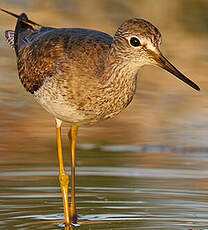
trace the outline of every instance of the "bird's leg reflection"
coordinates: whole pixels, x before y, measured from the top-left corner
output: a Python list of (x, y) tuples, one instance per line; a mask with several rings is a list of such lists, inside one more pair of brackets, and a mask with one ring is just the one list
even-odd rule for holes
[(76, 223), (77, 219), (76, 212), (75, 193), (75, 157), (76, 139), (77, 138), (78, 126), (74, 124), (69, 132), (69, 139), (71, 143), (71, 194), (70, 211), (70, 217), (71, 223)]
[(75, 230), (75, 226), (71, 225), (65, 225), (65, 229), (63, 230)]

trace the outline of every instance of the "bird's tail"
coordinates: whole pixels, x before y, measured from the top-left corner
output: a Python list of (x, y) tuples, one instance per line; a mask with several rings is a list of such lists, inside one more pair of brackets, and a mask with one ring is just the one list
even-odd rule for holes
[(15, 48), (16, 53), (18, 56), (18, 51), (21, 46), (22, 45), (26, 43), (27, 43), (26, 36), (28, 36), (28, 37), (36, 31), (41, 29), (41, 25), (38, 24), (28, 19), (27, 15), (24, 13), (23, 13), (19, 15), (16, 14), (0, 8), (2, 11), (12, 16), (17, 18), (17, 21), (16, 26), (14, 31), (10, 30), (5, 31), (5, 36), (7, 41), (10, 46), (10, 47)]
[(14, 17), (15, 17), (20, 21), (28, 25), (32, 26), (36, 26), (39, 27), (35, 29), (40, 29), (41, 25), (38, 24), (28, 19), (26, 15), (23, 13), (26, 17), (27, 18), (21, 17), (22, 15), (23, 14), (19, 15), (16, 14), (1, 8), (0, 7), (1, 11), (2, 11)]

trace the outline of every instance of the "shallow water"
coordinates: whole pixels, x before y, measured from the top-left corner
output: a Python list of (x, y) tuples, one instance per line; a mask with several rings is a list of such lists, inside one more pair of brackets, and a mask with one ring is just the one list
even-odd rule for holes
[[(129, 146), (129, 152), (126, 145), (125, 151), (119, 151), (121, 146), (107, 146), (97, 146), (96, 149), (90, 149), (86, 150), (85, 146), (80, 146), (78, 152), (77, 183), (76, 195), (80, 229), (187, 229), (204, 229), (208, 228), (208, 210), (207, 206), (208, 198), (208, 170), (207, 165), (208, 161), (207, 154), (202, 152), (181, 152), (171, 153), (167, 151), (154, 151), (151, 147), (145, 151), (133, 151), (140, 146)], [(63, 225), (64, 217), (60, 189), (58, 183), (58, 170), (56, 161), (41, 164), (41, 157), (39, 164), (32, 162), (32, 154), (28, 153), (27, 158), (28, 164), (20, 164), (8, 163), (1, 164), (0, 185), (1, 188), (0, 193), (0, 229), (60, 229)], [(48, 157), (50, 153), (41, 153), (40, 155), (43, 159)], [(99, 158), (100, 160), (95, 162), (95, 158)]]
[[(140, 1), (112, 0), (110, 5), (108, 1), (89, 0), (85, 1), (79, 0), (63, 1), (48, 0), (42, 1), (23, 1), (0, 1), (2, 7), (17, 13), (24, 11), (37, 23), (60, 27), (86, 27), (104, 31), (113, 35), (118, 25), (130, 17), (141, 17), (149, 20), (159, 27), (163, 35), (163, 44), (162, 49), (165, 55), (184, 73), (202, 87), (200, 93), (194, 91), (182, 83), (170, 77), (169, 73), (155, 68), (145, 67), (139, 74), (137, 93), (133, 102), (124, 112), (114, 119), (100, 123), (92, 127), (80, 129), (78, 137), (76, 191), (77, 206), (79, 217), (77, 229), (180, 229), (191, 230), (208, 229), (208, 108), (207, 104), (208, 98), (207, 63), (208, 35), (206, 31), (206, 23), (199, 25), (203, 11), (197, 16), (197, 7), (208, 10), (208, 4), (204, 1), (159, 1), (156, 7), (152, 0)], [(62, 201), (58, 178), (58, 167), (55, 136), (54, 119), (33, 102), (33, 98), (26, 93), (21, 85), (17, 76), (14, 52), (7, 45), (3, 36), (4, 30), (14, 28), (15, 20), (4, 14), (0, 13), (0, 155), (0, 229), (64, 229), (63, 224), (64, 219)], [(63, 140), (65, 164), (69, 172), (69, 152), (67, 136), (68, 127), (65, 123), (63, 130)], [(191, 21), (191, 32), (186, 27), (187, 19), (183, 16), (191, 12), (191, 19), (197, 17), (197, 22)]]

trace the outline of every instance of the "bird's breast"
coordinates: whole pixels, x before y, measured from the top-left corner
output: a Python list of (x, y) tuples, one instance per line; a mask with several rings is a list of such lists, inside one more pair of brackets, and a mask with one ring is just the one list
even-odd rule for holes
[(136, 87), (136, 80), (126, 86), (125, 82), (119, 85), (113, 83), (105, 87), (102, 87), (95, 84), (90, 84), (86, 86), (86, 84), (80, 84), (76, 81), (78, 85), (71, 83), (65, 79), (59, 80), (55, 77), (51, 78), (50, 77), (45, 80), (43, 85), (34, 93), (34, 97), (37, 102), (53, 116), (71, 124), (84, 125), (92, 124), (98, 121), (107, 119), (113, 117), (122, 111), (131, 101), (135, 93)]

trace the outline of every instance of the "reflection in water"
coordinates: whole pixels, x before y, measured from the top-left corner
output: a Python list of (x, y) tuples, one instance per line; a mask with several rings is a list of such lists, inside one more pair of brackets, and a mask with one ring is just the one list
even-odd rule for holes
[[(121, 229), (121, 224), (124, 229), (135, 229), (139, 228), (152, 229), (187, 229), (195, 227), (202, 228), (208, 226), (207, 202), (208, 192), (208, 184), (207, 179), (208, 175), (207, 164), (208, 159), (205, 153), (194, 152), (190, 153), (150, 152), (126, 151), (115, 151), (116, 147), (115, 145), (112, 152), (92, 149), (86, 150), (79, 150), (79, 166), (77, 170), (77, 188), (76, 195), (78, 212), (80, 215), (78, 219), (79, 229)], [(48, 164), (44, 163), (38, 165), (30, 160), (34, 154), (28, 152), (27, 158), (28, 160), (28, 165), (20, 164), (14, 165), (8, 162), (6, 165), (1, 164), (0, 184), (1, 222), (5, 228), (10, 229), (16, 228), (21, 229), (58, 229), (64, 226), (64, 218), (61, 195), (58, 180), (58, 167), (54, 167), (56, 160)], [(41, 153), (43, 159), (48, 157), (52, 154), (49, 152)], [(99, 162), (94, 160), (96, 156), (103, 159)], [(125, 162), (121, 167), (121, 161)], [(77, 226), (71, 226), (72, 230)]]
[(74, 230), (76, 228), (72, 225), (69, 227), (70, 226), (66, 227), (65, 226), (65, 230)]
[[(160, 28), (165, 42), (163, 46), (164, 52), (174, 64), (184, 71), (187, 76), (194, 80), (201, 86), (202, 90), (200, 94), (194, 92), (179, 82), (167, 77), (169, 74), (153, 68), (144, 68), (138, 82), (138, 91), (133, 104), (124, 112), (114, 119), (99, 124), (95, 127), (84, 128), (79, 132), (80, 137), (77, 164), (77, 201), (80, 229), (175, 229), (184, 230), (197, 228), (204, 229), (208, 228), (207, 202), (208, 192), (208, 161), (207, 154), (208, 150), (207, 139), (208, 110), (207, 103), (208, 92), (206, 80), (208, 59), (207, 52), (207, 23), (202, 16), (207, 12), (208, 4), (204, 1), (161, 1), (153, 7), (153, 1), (118, 1), (112, 0), (110, 5), (107, 1), (98, 1), (94, 0), (84, 1), (75, 0), (71, 1), (40, 0), (28, 1), (5, 1), (1, 0), (1, 7), (17, 12), (25, 11), (37, 22), (51, 26), (66, 27), (86, 27), (101, 30), (113, 34), (118, 25), (128, 18), (135, 16), (147, 19)], [(14, 22), (5, 15), (0, 13), (1, 24), (0, 31), (0, 103), (1, 107), (0, 114), (1, 123), (0, 134), (0, 229), (48, 229), (62, 229), (64, 220), (61, 196), (58, 180), (58, 171), (54, 124), (53, 118), (39, 108), (24, 91), (17, 76), (15, 59), (3, 38), (4, 29), (13, 28)], [(65, 146), (65, 160), (69, 162), (68, 146)], [(197, 15), (197, 19), (185, 16), (193, 13)], [(68, 144), (67, 136), (63, 142)]]

